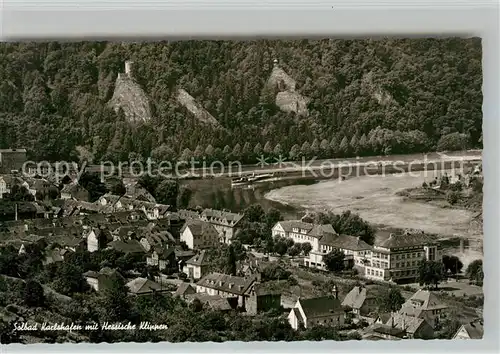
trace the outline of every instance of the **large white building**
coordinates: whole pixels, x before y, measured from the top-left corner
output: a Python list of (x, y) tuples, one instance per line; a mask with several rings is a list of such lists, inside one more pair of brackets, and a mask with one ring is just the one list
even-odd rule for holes
[(281, 237), (290, 238), (296, 243), (303, 243), (307, 242), (311, 244), (312, 249), (309, 253), (308, 257), (304, 259), (304, 265), (310, 267), (322, 269), (326, 269), (325, 265), (323, 261), (323, 256), (335, 249), (343, 251), (346, 256), (346, 260), (350, 260), (355, 265), (362, 267), (370, 260), (372, 247), (358, 237), (346, 235), (340, 235), (336, 232), (331, 224), (317, 224), (294, 220), (288, 221), (281, 221), (275, 224), (272, 230), (273, 237)]
[(183, 227), (182, 227), (180, 231), (181, 233), (180, 240), (186, 243), (187, 246), (191, 249), (203, 249), (215, 247), (219, 244), (220, 234), (214, 226), (210, 223), (205, 221), (199, 220), (187, 220)]
[(233, 237), (237, 231), (239, 224), (242, 219), (244, 215), (242, 214), (225, 211), (210, 209), (204, 209), (200, 215), (200, 219), (209, 223), (213, 225), (220, 234), (219, 241), (222, 243), (230, 244)]
[(310, 243), (313, 251), (319, 251), (320, 247), (319, 240), (324, 236), (329, 234), (332, 235), (338, 235), (331, 224), (324, 224), (324, 225), (309, 223), (298, 220), (288, 220), (286, 221), (280, 221), (276, 223), (272, 229), (272, 237), (278, 237), (278, 236), (291, 239), (296, 243)]
[(440, 245), (436, 239), (420, 231), (413, 231), (407, 230), (400, 234), (392, 234), (386, 239), (380, 242), (376, 242), (373, 248), (371, 260), (365, 267), (365, 277), (380, 280), (388, 280), (396, 282), (407, 281), (414, 281), (418, 276), (418, 269), (419, 265), (423, 260), (432, 261), (441, 261)]
[(400, 234), (390, 234), (388, 238), (372, 246), (363, 241), (360, 237), (338, 234), (330, 224), (322, 225), (295, 220), (277, 222), (272, 230), (273, 237), (283, 237), (292, 239), (296, 243), (310, 242), (312, 249), (304, 260), (304, 266), (322, 269), (326, 269), (322, 257), (335, 249), (340, 250), (345, 254), (347, 262), (361, 270), (363, 276), (372, 279), (398, 282), (405, 281), (413, 281), (417, 278), (419, 265), (423, 260), (434, 261), (441, 261), (441, 254), (439, 242), (431, 236), (419, 231), (413, 231), (407, 230)]

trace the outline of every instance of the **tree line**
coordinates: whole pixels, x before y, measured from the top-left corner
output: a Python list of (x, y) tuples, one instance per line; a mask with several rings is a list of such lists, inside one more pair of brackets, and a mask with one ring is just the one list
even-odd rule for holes
[[(237, 157), (251, 161), (259, 154), (288, 156), (290, 160), (302, 156), (345, 157), (350, 156), (424, 152), (434, 150), (451, 150), (482, 146), (481, 40), (453, 38), (391, 39), (374, 40), (306, 40), (190, 41), (134, 43), (92, 42), (61, 43), (57, 42), (1, 43), (0, 48), (0, 131), (0, 148), (26, 147), (33, 159), (54, 161), (58, 160), (123, 161), (132, 158), (180, 159), (190, 155), (221, 159)], [(124, 61), (134, 60), (133, 76), (150, 98), (153, 118), (147, 123), (131, 124), (120, 110), (116, 112), (109, 106), (118, 73), (124, 72)], [(268, 82), (275, 60), (296, 82), (297, 91), (309, 98), (307, 118), (280, 111), (274, 102), (277, 87), (270, 87)], [(221, 123), (222, 129), (201, 123), (175, 101), (177, 88), (184, 88)]]

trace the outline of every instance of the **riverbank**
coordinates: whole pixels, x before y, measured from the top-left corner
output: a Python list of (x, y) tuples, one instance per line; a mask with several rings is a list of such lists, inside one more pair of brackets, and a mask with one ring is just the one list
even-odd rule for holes
[(426, 203), (420, 203), (408, 200), (396, 194), (406, 189), (421, 186), (424, 181), (432, 179), (445, 171), (431, 171), (427, 170), (413, 173), (402, 173), (387, 175), (368, 175), (341, 180), (329, 180), (306, 186), (289, 186), (271, 190), (265, 194), (265, 198), (274, 201), (302, 209), (307, 209), (315, 211), (331, 211), (337, 213), (349, 210), (358, 214), (367, 221), (375, 225), (383, 225), (388, 228), (403, 228), (421, 229), (425, 232), (453, 237), (470, 237), (469, 224), (475, 215), (472, 211), (439, 207)]
[(443, 208), (447, 208), (468, 210), (477, 213), (481, 213), (482, 211), (483, 193), (475, 193), (471, 191), (458, 192), (456, 201), (451, 204), (446, 191), (432, 188), (415, 187), (413, 188), (408, 188), (402, 191), (398, 191), (396, 194), (404, 198), (409, 201), (413, 201), (419, 203), (426, 203)]

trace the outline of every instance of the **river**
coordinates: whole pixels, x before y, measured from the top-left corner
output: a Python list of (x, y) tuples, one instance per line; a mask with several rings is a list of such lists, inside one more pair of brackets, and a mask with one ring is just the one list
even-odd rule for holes
[[(345, 210), (350, 210), (358, 214), (364, 219), (381, 229), (380, 237), (384, 237), (384, 231), (396, 228), (412, 228), (449, 237), (474, 238), (482, 239), (482, 235), (472, 235), (470, 231), (470, 223), (476, 213), (472, 211), (441, 207), (418, 201), (409, 201), (397, 195), (398, 191), (408, 188), (421, 186), (424, 181), (428, 182), (445, 172), (453, 175), (452, 171), (438, 170), (440, 171), (426, 171), (380, 175), (356, 176), (341, 180), (337, 178), (324, 179), (311, 177), (307, 178), (297, 178), (291, 177), (277, 182), (257, 184), (252, 188), (231, 187), (230, 178), (219, 178), (207, 180), (196, 180), (186, 181), (194, 192), (189, 206), (198, 206), (239, 211), (254, 203), (260, 203), (265, 210), (273, 207), (279, 209), (287, 220), (297, 218), (304, 210), (341, 212)], [(474, 252), (473, 258), (479, 257), (481, 252)]]

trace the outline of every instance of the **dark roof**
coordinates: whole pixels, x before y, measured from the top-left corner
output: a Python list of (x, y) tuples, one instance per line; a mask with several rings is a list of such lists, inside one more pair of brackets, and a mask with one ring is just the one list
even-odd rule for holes
[(308, 299), (299, 299), (300, 304), (307, 318), (312, 318), (326, 316), (330, 315), (337, 312), (343, 312), (343, 309), (341, 303), (338, 299), (331, 295), (326, 296)]
[(196, 290), (194, 286), (190, 283), (182, 282), (177, 289), (174, 294), (176, 296), (183, 296), (189, 294), (195, 294), (196, 292)]
[(249, 291), (253, 290), (255, 291), (255, 295), (259, 296), (272, 295), (281, 295), (281, 291), (279, 290), (273, 289), (272, 284), (279, 282), (277, 281), (269, 281), (271, 282), (259, 283), (255, 282), (250, 288)]
[(160, 259), (164, 260), (169, 258), (170, 256), (174, 255), (175, 258), (175, 248), (173, 247), (167, 248), (157, 247), (153, 250), (158, 254), (159, 259)]
[(188, 302), (192, 302), (195, 298), (199, 300), (205, 305), (214, 310), (221, 311), (228, 311), (232, 309), (230, 303), (229, 305), (228, 299), (223, 297), (219, 295), (210, 295), (206, 293), (196, 293), (194, 294), (186, 294), (186, 298)]
[(356, 251), (371, 250), (372, 246), (363, 241), (358, 235), (358, 237), (347, 235), (341, 234), (343, 235), (337, 235), (329, 233), (325, 233), (321, 238), (319, 242), (323, 244), (337, 248), (348, 250)]
[(191, 220), (187, 220), (181, 230), (182, 233), (188, 227), (193, 235), (194, 236), (201, 236), (211, 232), (213, 233), (217, 233), (217, 231), (213, 225), (211, 223), (199, 220), (194, 220), (190, 219)]
[(186, 263), (187, 264), (198, 266), (206, 265), (209, 264), (209, 256), (207, 251), (206, 250), (202, 250), (200, 253), (189, 259)]
[(218, 273), (212, 273), (207, 275), (198, 281), (197, 285), (233, 294), (238, 295), (244, 295), (249, 288), (256, 280), (252, 278), (247, 278), (234, 276)]
[(97, 278), (108, 277), (108, 278), (115, 275), (123, 279), (124, 279), (122, 275), (115, 269), (114, 269), (107, 267), (103, 267), (99, 272), (93, 271), (88, 271), (82, 274), (86, 277)]
[(301, 314), (299, 309), (297, 308), (292, 308), (293, 313), (294, 311), (295, 316), (297, 319), (299, 323), (300, 324), (304, 324), (302, 315)]
[(15, 213), (16, 203), (17, 207), (18, 213), (42, 213), (44, 212), (37, 207), (36, 203), (32, 202), (14, 202), (10, 201), (0, 200), (0, 214), (9, 215), (14, 215)]
[(388, 335), (395, 337), (403, 338), (405, 335), (405, 331), (399, 328), (393, 327), (386, 325), (375, 325), (372, 330), (372, 332)]
[(109, 247), (110, 247), (120, 252), (127, 253), (143, 253), (147, 252), (145, 250), (139, 242), (135, 240), (131, 240), (125, 241), (116, 240), (109, 243)]
[(176, 212), (176, 213), (179, 217), (180, 218), (185, 220), (190, 219), (198, 219), (200, 218), (200, 214), (198, 212), (190, 210), (185, 209), (181, 209)]
[(397, 248), (418, 246), (428, 244), (432, 244), (436, 243), (436, 239), (432, 236), (426, 234), (421, 231), (406, 231), (401, 234), (390, 234), (389, 238), (379, 243), (376, 243), (376, 247), (377, 246), (390, 249)]
[(176, 248), (175, 251), (176, 258), (190, 258), (194, 256), (195, 254), (196, 253), (192, 250), (184, 250)]
[(394, 313), (386, 324), (386, 325), (399, 328), (409, 333), (414, 333), (422, 326), (426, 324), (430, 326), (425, 319), (406, 315), (399, 313)]
[(148, 279), (139, 277), (127, 283), (126, 285), (129, 289), (130, 292), (134, 294), (141, 294), (152, 293), (150, 292), (161, 290), (161, 285)]
[(204, 209), (201, 214), (201, 217), (207, 220), (212, 223), (230, 226), (234, 226), (242, 219), (244, 215), (242, 214), (225, 211), (210, 209)]

